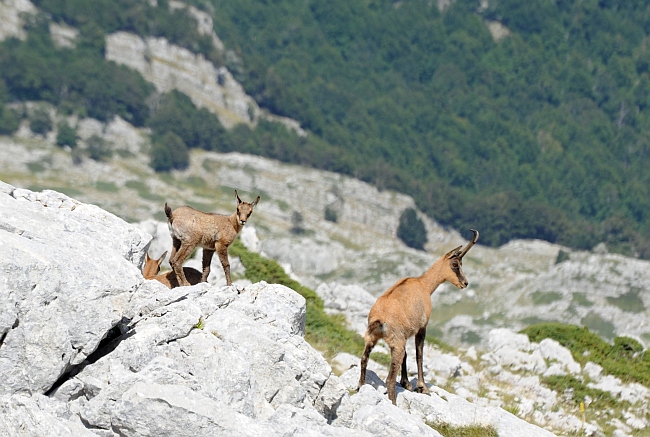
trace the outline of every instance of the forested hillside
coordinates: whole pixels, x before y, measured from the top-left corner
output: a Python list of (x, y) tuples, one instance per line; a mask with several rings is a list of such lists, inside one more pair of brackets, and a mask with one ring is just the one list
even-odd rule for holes
[[(483, 244), (501, 244), (514, 237), (539, 238), (587, 248), (600, 241), (650, 257), (650, 145), (650, 89), (648, 35), (650, 28), (650, 4), (642, 1), (491, 1), (485, 10), (478, 1), (458, 0), (441, 13), (432, 1), (235, 2), (212, 0), (217, 31), (230, 46), (238, 47), (245, 62), (240, 76), (250, 92), (262, 105), (301, 121), (305, 127), (345, 153), (334, 152), (330, 161), (312, 163), (412, 194), (421, 208), (440, 222), (462, 229), (481, 228)], [(498, 20), (511, 31), (510, 35), (495, 43), (485, 20)]]
[[(650, 29), (650, 5), (642, 1), (490, 1), (487, 6), (478, 1), (458, 0), (441, 12), (434, 1), (252, 1), (196, 0), (188, 1), (212, 15), (217, 33), (234, 53), (220, 53), (195, 31), (186, 13), (171, 12), (163, 0), (155, 7), (141, 0), (38, 0), (33, 3), (48, 14), (32, 22), (27, 41), (8, 40), (0, 44), (0, 132), (11, 132), (22, 115), (7, 109), (12, 101), (45, 100), (65, 111), (105, 119), (116, 113), (136, 125), (150, 126), (155, 134), (151, 165), (162, 171), (187, 164), (187, 148), (197, 147), (222, 151), (238, 150), (348, 174), (377, 185), (411, 194), (421, 209), (437, 221), (461, 230), (480, 229), (482, 244), (499, 245), (513, 238), (538, 238), (586, 249), (604, 240), (613, 250), (650, 259), (650, 54), (646, 46)], [(263, 121), (254, 131), (243, 125), (229, 131), (221, 128), (212, 113), (194, 108), (187, 98), (174, 92), (150, 104), (152, 89), (137, 73), (103, 60), (103, 34), (118, 30), (165, 37), (230, 69), (263, 108), (298, 120), (310, 135), (301, 138), (274, 124)], [(48, 19), (80, 29), (80, 41), (74, 49), (55, 48), (46, 29)], [(500, 22), (508, 31), (498, 40), (489, 30), (488, 23)]]

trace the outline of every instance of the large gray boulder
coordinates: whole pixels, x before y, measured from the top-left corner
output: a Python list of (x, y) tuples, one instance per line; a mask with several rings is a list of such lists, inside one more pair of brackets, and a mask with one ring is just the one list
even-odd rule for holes
[(117, 217), (93, 205), (82, 204), (62, 194), (48, 190), (38, 193), (1, 183), (0, 189), (0, 248), (0, 378), (0, 394), (29, 393), (45, 393), (70, 368), (83, 362), (96, 348), (109, 331), (123, 319), (131, 295), (142, 282), (139, 266), (151, 237), (139, 231)]

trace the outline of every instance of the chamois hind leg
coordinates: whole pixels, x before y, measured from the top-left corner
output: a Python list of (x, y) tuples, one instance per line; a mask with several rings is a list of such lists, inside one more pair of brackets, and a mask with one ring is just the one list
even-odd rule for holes
[(179, 250), (182, 243), (181, 242), (178, 238), (172, 237), (172, 248), (170, 252), (170, 260), (174, 258), (176, 256), (176, 252)]
[(417, 393), (430, 394), (430, 391), (424, 380), (423, 371), (423, 347), (426, 335), (426, 327), (419, 330), (415, 337), (416, 353), (416, 358), (418, 373), (417, 387), (416, 389)]
[(180, 286), (188, 286), (190, 285), (185, 276), (183, 270), (183, 263), (188, 257), (191, 253), (193, 247), (189, 245), (185, 245), (181, 244), (180, 240), (174, 238), (173, 241), (172, 255), (170, 256), (169, 263), (172, 268)]
[(369, 359), (369, 355), (379, 339), (381, 338), (381, 322), (377, 321), (373, 321), (368, 327), (364, 337), (365, 341), (365, 345), (364, 352), (361, 359), (360, 367), (360, 377), (357, 389), (357, 392), (365, 382), (367, 364)]
[(216, 250), (221, 263), (225, 274), (226, 280), (228, 286), (232, 285), (232, 282), (230, 272), (230, 268), (228, 256), (228, 250), (227, 252), (228, 247), (217, 243), (215, 247)]
[(388, 396), (392, 403), (396, 406), (396, 379), (398, 370), (400, 366), (403, 361), (405, 353), (405, 342), (399, 342), (395, 345), (391, 345), (391, 360), (390, 369), (386, 381)]
[(207, 282), (207, 280), (211, 270), (211, 264), (212, 258), (215, 252), (215, 250), (203, 248), (202, 261), (202, 273), (201, 282)]
[(407, 362), (407, 354), (405, 351), (404, 356), (401, 368), (401, 376), (400, 385), (404, 388), (409, 391), (412, 391), (412, 386), (408, 379), (406, 360)]

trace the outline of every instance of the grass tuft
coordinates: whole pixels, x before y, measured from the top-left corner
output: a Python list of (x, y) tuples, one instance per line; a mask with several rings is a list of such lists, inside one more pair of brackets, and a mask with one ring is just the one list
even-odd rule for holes
[(435, 424), (427, 421), (427, 425), (440, 433), (443, 437), (498, 437), (497, 430), (492, 426), (470, 425), (472, 426), (454, 426), (447, 424)]
[(555, 340), (565, 347), (570, 350), (575, 360), (583, 366), (590, 361), (602, 366), (605, 373), (618, 377), (624, 382), (636, 382), (650, 388), (650, 353), (643, 350), (643, 346), (637, 340), (627, 337), (616, 337), (612, 345), (585, 327), (556, 323), (544, 323), (531, 326), (520, 331), (528, 336), (531, 341), (538, 342), (548, 337)]

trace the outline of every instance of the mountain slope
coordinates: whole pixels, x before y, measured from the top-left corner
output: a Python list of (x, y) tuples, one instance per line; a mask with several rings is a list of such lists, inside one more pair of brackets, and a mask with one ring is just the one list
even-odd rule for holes
[[(517, 237), (538, 238), (587, 249), (604, 240), (629, 253), (647, 253), (650, 182), (645, 171), (650, 155), (646, 146), (648, 134), (646, 22), (650, 9), (644, 2), (578, 2), (546, 3), (456, 1), (440, 12), (433, 2), (312, 2), (286, 1), (270, 3), (213, 1), (196, 1), (213, 12), (218, 31), (228, 46), (238, 48), (244, 63), (239, 76), (249, 92), (263, 106), (300, 120), (303, 126), (333, 144), (347, 146), (346, 160), (309, 164), (322, 168), (344, 172), (377, 185), (410, 194), (431, 218), (459, 229), (476, 226), (487, 231), (482, 244), (499, 245)], [(500, 34), (489, 33), (496, 25)]]
[[(236, 150), (340, 172), (411, 195), (421, 210), (439, 222), (460, 229), (476, 227), (484, 230), (483, 244), (497, 246), (517, 237), (538, 238), (579, 248), (591, 248), (604, 240), (615, 251), (645, 257), (649, 251), (649, 196), (646, 92), (648, 76), (644, 20), (649, 8), (643, 3), (598, 3), (568, 2), (547, 7), (458, 0), (441, 11), (429, 2), (298, 2), (291, 0), (270, 3), (202, 1), (192, 2), (204, 12), (174, 2), (154, 4), (125, 0), (119, 2), (97, 1), (90, 10), (78, 0), (41, 0), (34, 3), (48, 13), (28, 24), (36, 38), (25, 43), (7, 42), (0, 47), (0, 57), (12, 68), (2, 72), (2, 103), (39, 99), (83, 116), (84, 111), (107, 122), (115, 113), (136, 124), (149, 124), (154, 130), (155, 152), (174, 154), (173, 148), (197, 147), (226, 152)], [(237, 113), (246, 120), (256, 120), (256, 104), (276, 114), (294, 117), (309, 134), (289, 134), (262, 122), (253, 131), (240, 126), (227, 133), (199, 111), (191, 116), (195, 121), (173, 118), (160, 121), (155, 99), (136, 73), (103, 63), (105, 36), (122, 30), (146, 38), (163, 38), (230, 71), (257, 103)], [(66, 49), (48, 48), (44, 29), (52, 23), (79, 30), (76, 46)], [(121, 76), (118, 84), (106, 79), (106, 90), (90, 78), (107, 73)], [(188, 165), (185, 151), (159, 167)], [(43, 59), (53, 55), (72, 58), (62, 65)], [(70, 76), (69, 65), (89, 73)], [(92, 94), (93, 99), (81, 99), (77, 93)], [(119, 83), (128, 84), (135, 92), (128, 93)], [(530, 22), (521, 17), (542, 17)]]

